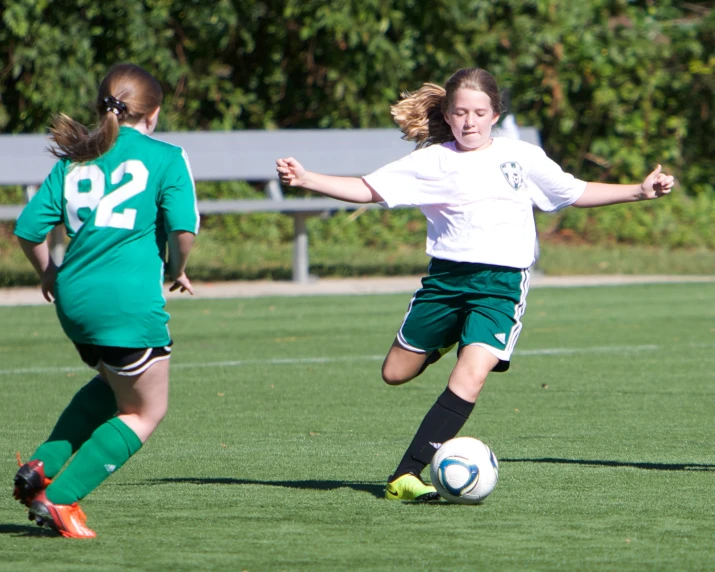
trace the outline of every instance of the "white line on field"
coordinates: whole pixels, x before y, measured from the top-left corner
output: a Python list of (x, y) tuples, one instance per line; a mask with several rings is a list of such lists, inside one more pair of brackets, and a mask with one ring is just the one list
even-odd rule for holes
[[(254, 365), (262, 365), (271, 366), (305, 364), (326, 364), (359, 361), (380, 361), (384, 359), (384, 355), (357, 355), (352, 356), (301, 358), (283, 358), (205, 362), (172, 363), (172, 369), (220, 367), (240, 367)], [(596, 353), (623, 353), (649, 351), (655, 351), (661, 348), (657, 345), (639, 345), (637, 346), (608, 346), (584, 348), (550, 348), (516, 351), (515, 356), (551, 356)], [(53, 373), (66, 373), (82, 371), (86, 371), (88, 367), (76, 366), (74, 367), (47, 367), (10, 369), (0, 370), (0, 375), (19, 375)], [(451, 352), (448, 356), (456, 356), (456, 352)]]
[(660, 349), (661, 346), (649, 344), (650, 345), (628, 346), (608, 346), (584, 348), (556, 348), (550, 349), (546, 348), (542, 349), (515, 351), (514, 354), (519, 356), (563, 355), (585, 353), (606, 353), (610, 352), (619, 353), (637, 352), (644, 351), (654, 351)]

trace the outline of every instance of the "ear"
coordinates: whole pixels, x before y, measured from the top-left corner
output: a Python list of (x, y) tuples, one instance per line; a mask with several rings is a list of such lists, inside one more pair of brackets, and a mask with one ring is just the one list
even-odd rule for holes
[(491, 122), (491, 124), (492, 126), (496, 124), (499, 120), (500, 119), (500, 115), (495, 115)]
[(147, 126), (154, 125), (156, 124), (160, 111), (160, 107), (157, 107), (157, 108), (146, 116), (146, 120)]

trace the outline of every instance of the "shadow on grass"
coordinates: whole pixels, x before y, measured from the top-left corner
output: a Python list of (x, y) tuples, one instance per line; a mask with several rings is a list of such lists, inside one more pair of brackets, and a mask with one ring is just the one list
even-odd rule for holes
[(60, 536), (55, 532), (53, 530), (30, 525), (4, 524), (0, 524), (0, 535), (5, 534), (13, 535), (21, 537), (46, 537), (59, 538)]
[(499, 463), (536, 463), (559, 464), (568, 464), (611, 467), (626, 467), (650, 470), (673, 471), (715, 471), (715, 464), (679, 463), (659, 463), (637, 462), (627, 462), (600, 460), (566, 459), (558, 458), (500, 458)]
[(280, 481), (271, 481), (229, 478), (202, 478), (178, 477), (176, 478), (168, 478), (154, 479), (140, 483), (141, 485), (176, 484), (221, 485), (259, 485), (314, 490), (331, 490), (343, 488), (349, 488), (356, 491), (368, 493), (378, 498), (384, 498), (384, 485), (356, 482), (329, 480)]

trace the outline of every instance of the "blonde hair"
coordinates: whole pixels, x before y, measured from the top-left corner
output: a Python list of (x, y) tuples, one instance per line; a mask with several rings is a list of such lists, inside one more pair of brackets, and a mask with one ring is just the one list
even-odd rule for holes
[(150, 73), (137, 65), (125, 63), (113, 66), (100, 84), (96, 101), (96, 109), (99, 119), (99, 126), (93, 131), (63, 113), (56, 116), (50, 129), (50, 139), (56, 144), (48, 150), (59, 159), (69, 159), (73, 162), (85, 162), (95, 159), (110, 150), (116, 141), (120, 125), (125, 124), (134, 125), (154, 111), (161, 105), (163, 94), (160, 84)]
[(457, 89), (466, 88), (484, 92), (489, 96), (494, 114), (501, 114), (502, 108), (501, 99), (496, 79), (488, 72), (480, 68), (465, 68), (457, 71), (448, 79), (444, 87), (431, 83), (426, 83), (415, 92), (403, 92), (401, 100), (391, 107), (391, 114), (403, 133), (403, 139), (417, 142), (417, 148), (455, 140), (451, 128), (444, 117), (452, 105)]

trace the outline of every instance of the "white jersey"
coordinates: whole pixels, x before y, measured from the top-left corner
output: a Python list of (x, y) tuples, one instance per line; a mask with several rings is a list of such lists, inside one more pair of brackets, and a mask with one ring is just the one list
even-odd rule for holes
[(427, 254), (432, 257), (454, 261), (491, 264), (525, 269), (534, 263), (536, 234), (533, 207), (546, 211), (554, 211), (572, 204), (580, 198), (587, 184), (566, 173), (537, 146), (525, 142), (495, 137), (490, 146), (482, 151), (460, 152), (453, 141), (423, 148), (364, 177), (364, 181), (381, 196), (386, 207), (407, 206), (419, 207), (427, 219)]

